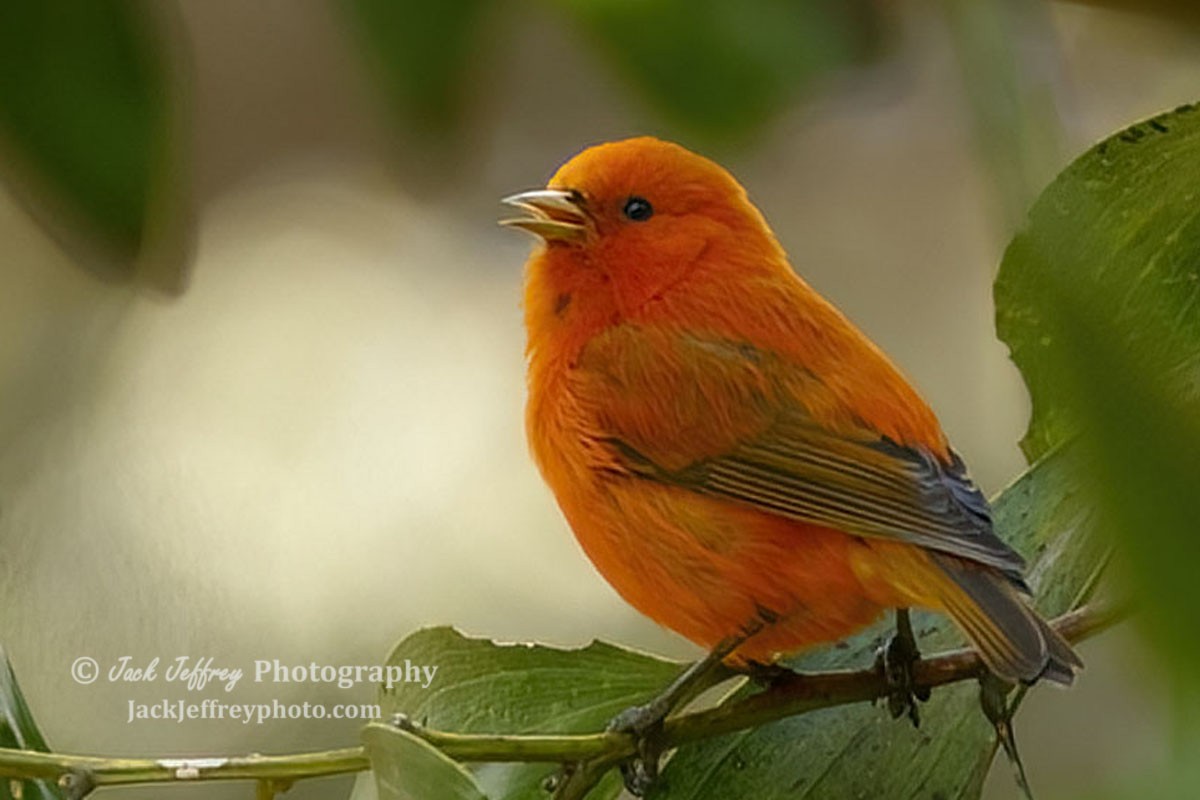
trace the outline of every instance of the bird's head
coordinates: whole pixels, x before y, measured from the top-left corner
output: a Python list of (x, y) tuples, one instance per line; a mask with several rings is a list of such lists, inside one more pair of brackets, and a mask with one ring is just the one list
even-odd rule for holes
[(531, 260), (526, 292), (526, 304), (550, 303), (564, 317), (568, 306), (588, 314), (625, 314), (692, 281), (728, 281), (739, 273), (749, 273), (783, 264), (782, 253), (764, 220), (734, 177), (719, 165), (680, 146), (647, 136), (589, 147), (562, 166), (543, 189), (513, 195), (503, 201), (525, 212), (524, 217), (502, 220), (502, 224), (535, 233), (546, 245)]

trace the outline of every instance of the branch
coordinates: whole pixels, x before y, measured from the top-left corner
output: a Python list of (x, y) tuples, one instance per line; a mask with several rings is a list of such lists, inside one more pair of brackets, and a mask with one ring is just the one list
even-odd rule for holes
[[(828, 707), (882, 699), (890, 689), (877, 669), (789, 675), (773, 684), (771, 689), (739, 701), (670, 719), (664, 725), (663, 738), (673, 746), (761, 725)], [(960, 681), (980, 678), (985, 668), (977, 650), (965, 648), (918, 661), (914, 666), (914, 687), (930, 689)], [(1070, 642), (1078, 642), (1117, 623), (1126, 614), (1124, 609), (1086, 605), (1053, 620), (1052, 626)]]
[(0, 777), (46, 779), (62, 783), (77, 776), (85, 776), (93, 786), (100, 786), (204, 780), (248, 780), (283, 781), (351, 773), (369, 769), (369, 764), (362, 746), (342, 749), (280, 756), (254, 755), (235, 757), (195, 758), (134, 759), (72, 755), (0, 748)]
[[(238, 780), (287, 781), (357, 772), (371, 768), (363, 747), (278, 756), (259, 755), (194, 759), (126, 759), (58, 754), (0, 748), (0, 777), (53, 780), (62, 785), (86, 785), (79, 797), (93, 787), (131, 784)], [(874, 669), (797, 674), (777, 681), (770, 689), (735, 702), (671, 718), (665, 723), (661, 739), (666, 748), (765, 724), (823, 708), (874, 700), (885, 696), (889, 688), (880, 672)], [(471, 762), (578, 762), (599, 758), (611, 764), (635, 754), (634, 738), (628, 734), (611, 732), (575, 735), (506, 735), (456, 734), (424, 728), (404, 719), (400, 723), (455, 760)], [(966, 648), (923, 659), (915, 665), (915, 686), (931, 688), (982, 676), (984, 667), (976, 650)], [(1127, 614), (1124, 608), (1086, 605), (1050, 623), (1070, 642), (1079, 642), (1117, 623)]]

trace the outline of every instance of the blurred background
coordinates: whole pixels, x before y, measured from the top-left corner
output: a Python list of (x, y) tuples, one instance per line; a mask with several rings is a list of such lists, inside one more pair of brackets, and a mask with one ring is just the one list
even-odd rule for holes
[[(561, 0), (410, 2), (306, 0), (135, 2), (0, 4), (0, 568), (0, 633), (38, 721), (55, 750), (116, 755), (276, 752), (354, 743), (359, 722), (126, 723), (128, 703), (189, 696), (161, 684), (77, 686), (68, 673), (74, 659), (206, 657), (246, 669), (258, 657), (305, 664), (376, 664), (410, 630), (449, 623), (475, 635), (570, 645), (603, 638), (682, 658), (696, 651), (627, 608), (585, 561), (525, 453), (519, 283), (531, 241), (496, 226), (499, 196), (541, 185), (560, 163), (588, 144), (646, 132), (674, 139), (722, 160), (750, 190), (802, 274), (880, 343), (923, 391), (989, 494), (1018, 475), (1029, 401), (992, 324), (991, 282), (1004, 246), (1044, 183), (1090, 143), (1131, 121), (1200, 97), (1200, 50), (1190, 18), (1036, 0), (700, 3)], [(1122, 627), (1080, 648), (1088, 667), (1073, 691), (1034, 690), (1017, 721), (1027, 769), (1042, 798), (1082, 795), (1159, 764), (1167, 750), (1164, 702), (1136, 634)], [(229, 698), (238, 702), (371, 702), (373, 689), (243, 683)], [(106, 791), (110, 797), (247, 797), (245, 785)], [(299, 784), (289, 797), (345, 797), (349, 780)], [(994, 768), (985, 797), (1015, 796), (1005, 765)]]

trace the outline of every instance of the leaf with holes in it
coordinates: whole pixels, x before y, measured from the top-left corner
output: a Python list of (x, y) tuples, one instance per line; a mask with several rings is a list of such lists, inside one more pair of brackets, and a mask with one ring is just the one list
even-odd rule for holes
[[(7, 654), (0, 647), (0, 747), (43, 752), (49, 752), (49, 748), (37, 726), (22, 694)], [(0, 800), (60, 800), (65, 796), (56, 785), (40, 780), (15, 780), (0, 779)]]

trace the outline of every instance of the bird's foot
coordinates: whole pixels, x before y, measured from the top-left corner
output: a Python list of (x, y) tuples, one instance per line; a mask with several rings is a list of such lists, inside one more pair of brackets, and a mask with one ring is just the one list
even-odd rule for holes
[(921, 659), (906, 609), (897, 609), (897, 629), (880, 650), (875, 665), (882, 673), (888, 685), (887, 700), (888, 711), (894, 720), (906, 715), (916, 728), (920, 725), (918, 702), (927, 701), (931, 695), (930, 688), (915, 686), (915, 666)]
[(762, 628), (763, 622), (755, 621), (751, 626), (719, 643), (703, 658), (686, 669), (661, 693), (647, 704), (630, 707), (609, 721), (606, 731), (632, 734), (635, 741), (635, 754), (620, 766), (627, 790), (635, 796), (642, 796), (657, 778), (659, 763), (663, 750), (660, 735), (665, 718), (677, 709), (683, 707), (705, 691), (730, 677), (730, 671), (723, 662), (734, 650)]
[(624, 710), (611, 720), (605, 728), (610, 732), (627, 733), (634, 736), (636, 754), (620, 764), (620, 769), (626, 790), (636, 797), (643, 797), (659, 776), (659, 764), (663, 749), (658, 739), (665, 718), (672, 708), (667, 704), (656, 700), (644, 705), (634, 706)]

